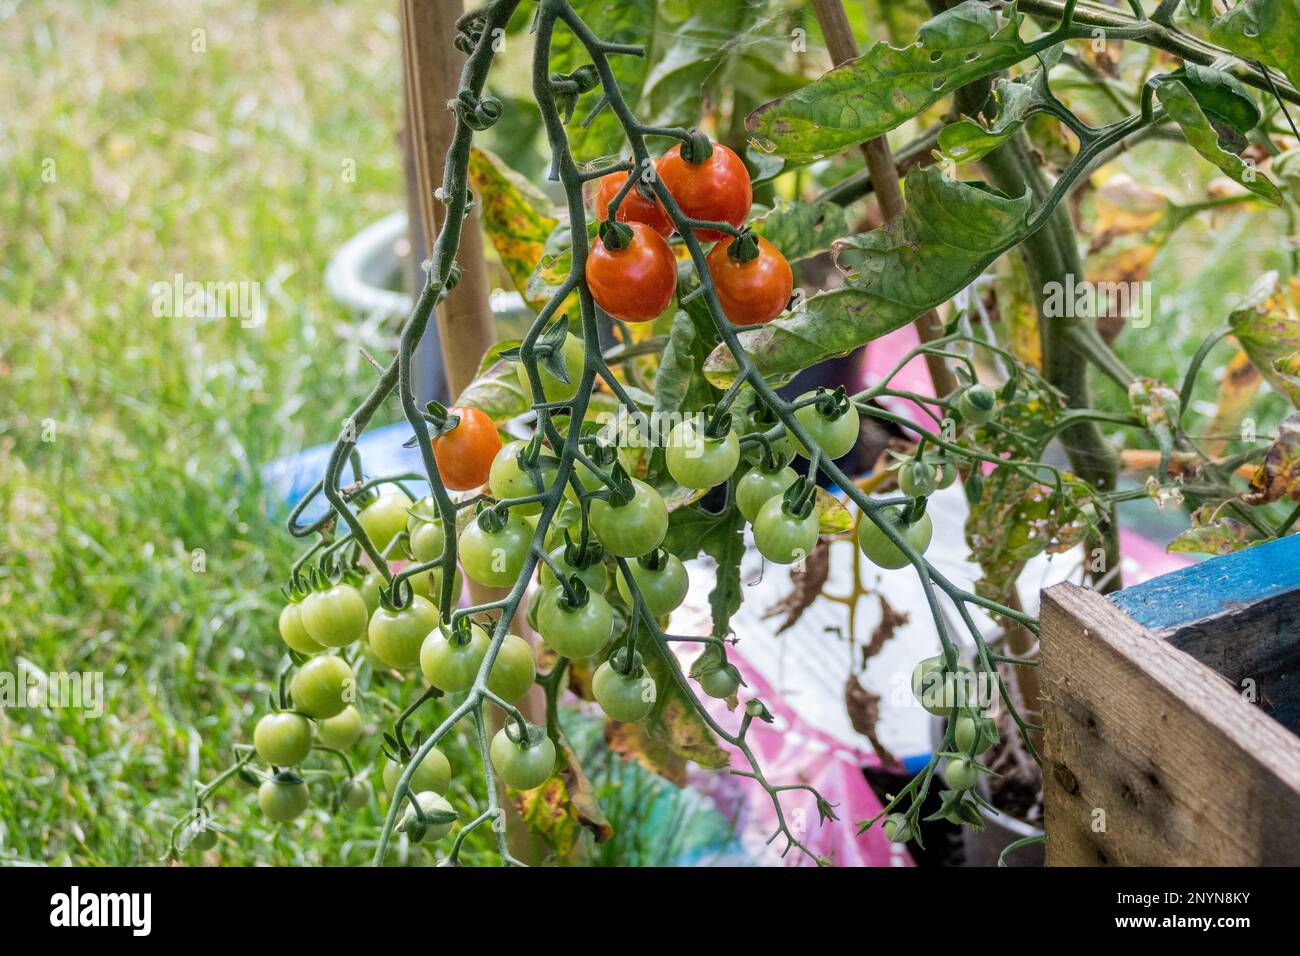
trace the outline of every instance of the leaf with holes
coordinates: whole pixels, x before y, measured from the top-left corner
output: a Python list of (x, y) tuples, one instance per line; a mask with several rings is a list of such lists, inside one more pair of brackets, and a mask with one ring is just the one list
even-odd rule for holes
[[(850, 270), (844, 287), (809, 297), (793, 314), (740, 334), (739, 339), (762, 375), (784, 382), (799, 371), (896, 330), (966, 287), (995, 259), (1024, 235), (1031, 207), (1030, 193), (1014, 200), (979, 184), (954, 181), (936, 167), (912, 169), (905, 178), (908, 203), (904, 212), (871, 233), (849, 236), (836, 244), (837, 260)], [(705, 377), (718, 388), (727, 388), (739, 373), (736, 361), (724, 343), (715, 349), (704, 366)]]
[(1036, 50), (1020, 38), (1021, 15), (1012, 3), (1005, 18), (977, 0), (968, 0), (922, 24), (917, 43), (899, 50), (883, 42), (873, 45), (865, 54), (826, 73), (816, 81), (788, 95), (760, 106), (747, 118), (747, 128), (792, 163), (805, 163), (837, 153), (895, 128), (955, 90), (979, 78), (999, 72), (1030, 56)]
[(1022, 126), (1031, 113), (1050, 101), (1044, 73), (1040, 70), (1025, 80), (1009, 80), (999, 77), (994, 88), (994, 96), (998, 107), (996, 118), (991, 126), (984, 126), (979, 120), (968, 118), (945, 126), (939, 133), (938, 148), (944, 159), (955, 164), (976, 162), (1010, 139)]

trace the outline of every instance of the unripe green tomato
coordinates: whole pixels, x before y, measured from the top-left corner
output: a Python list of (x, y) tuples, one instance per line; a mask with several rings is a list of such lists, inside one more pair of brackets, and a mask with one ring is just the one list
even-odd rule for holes
[(440, 520), (435, 519), (430, 521), (421, 521), (416, 523), (414, 529), (409, 532), (409, 546), (413, 559), (418, 563), (425, 563), (438, 559), (444, 552), (446, 543), (444, 525)]
[[(451, 831), (454, 821), (443, 823), (420, 823), (415, 810), (410, 804), (406, 802), (404, 811), (397, 826), (397, 830), (406, 834), (414, 843), (427, 842), (434, 842), (444, 837)], [(429, 791), (415, 793), (415, 800), (424, 815), (433, 811), (455, 812), (449, 802), (442, 795)]]
[(406, 528), (408, 516), (407, 511), (413, 503), (406, 494), (396, 489), (389, 489), (381, 493), (379, 497), (360, 511), (357, 516), (360, 523), (376, 548), (381, 553), (388, 547), (394, 537)]
[[(427, 573), (417, 574), (407, 579), (414, 593), (430, 601), (435, 607), (439, 606), (445, 572), (444, 568), (438, 567)], [(452, 603), (458, 602), (464, 587), (464, 578), (458, 565), (455, 570), (452, 588)]]
[(380, 605), (380, 592), (382, 584), (381, 578), (375, 574), (371, 573), (366, 575), (357, 587), (366, 606), (368, 614), (372, 614)]
[(935, 463), (937, 468), (936, 477), (936, 487), (939, 489), (944, 489), (951, 486), (955, 481), (958, 476), (958, 471), (955, 465), (948, 458), (944, 458)]
[(495, 734), (489, 748), (490, 758), (494, 768), (506, 785), (517, 790), (532, 790), (548, 780), (555, 768), (556, 754), (554, 744), (544, 732), (537, 733), (538, 728), (530, 728), (530, 738), (525, 742), (518, 742), (510, 738), (510, 731), (517, 730), (512, 722)]
[(466, 575), (475, 582), (488, 587), (509, 587), (516, 581), (526, 560), (534, 529), (524, 516), (511, 509), (502, 526), (495, 530), (487, 530), (477, 520), (473, 521), (461, 532), (459, 540), (459, 556)]
[(891, 842), (898, 843), (904, 843), (911, 839), (911, 829), (904, 814), (894, 813), (887, 816), (882, 826), (884, 833)]
[[(795, 410), (795, 418), (822, 451), (826, 459), (833, 460), (846, 455), (856, 445), (860, 432), (860, 420), (858, 411), (850, 402), (846, 411), (836, 416), (828, 417), (821, 412), (817, 404), (803, 405)], [(804, 457), (811, 458), (811, 452), (796, 438), (791, 437), (795, 446)], [(800, 401), (812, 397), (816, 391), (810, 391), (799, 397)]]
[[(639, 560), (628, 561), (628, 568), (652, 616), (658, 618), (669, 614), (682, 604), (689, 590), (689, 577), (681, 560), (675, 555), (667, 554), (662, 567), (656, 570), (643, 566)], [(631, 593), (623, 573), (617, 573), (616, 578), (618, 591), (630, 607), (633, 602)]]
[(507, 634), (504, 638), (488, 677), (488, 689), (508, 703), (513, 703), (525, 696), (536, 681), (536, 667), (534, 651), (528, 641), (516, 634)]
[[(430, 791), (444, 794), (449, 790), (451, 781), (451, 769), (448, 759), (437, 747), (430, 749), (413, 773), (409, 786), (413, 792)], [(403, 767), (396, 763), (386, 760), (382, 773), (383, 782), (388, 795), (392, 796), (396, 789)]]
[(491, 640), (485, 629), (476, 623), (471, 623), (463, 641), (460, 635), (451, 635), (449, 628), (441, 627), (430, 632), (421, 647), (420, 662), (422, 673), (430, 684), (446, 693), (455, 693), (467, 690), (473, 685)]
[(339, 583), (323, 591), (313, 591), (301, 602), (301, 622), (311, 639), (323, 646), (337, 648), (344, 647), (364, 636), (369, 616), (365, 601), (358, 589), (347, 583)]
[(974, 672), (966, 664), (958, 663), (956, 672), (944, 674), (944, 656), (938, 655), (920, 661), (915, 665), (911, 679), (912, 690), (915, 697), (929, 713), (939, 716), (947, 716), (954, 706), (966, 706), (971, 703), (968, 683), (974, 676)]
[(763, 505), (771, 498), (781, 496), (797, 480), (798, 476), (794, 469), (786, 465), (774, 472), (767, 471), (760, 465), (748, 471), (736, 484), (736, 503), (742, 515), (752, 523), (756, 518)]
[(653, 710), (657, 689), (654, 681), (643, 666), (637, 666), (630, 675), (619, 672), (609, 661), (605, 661), (597, 668), (592, 681), (592, 691), (597, 703), (609, 718), (624, 723), (631, 723), (641, 720)]
[[(864, 514), (859, 520), (857, 532), (858, 543), (864, 554), (877, 566), (886, 569), (898, 569), (909, 565), (908, 558), (900, 548), (894, 544), (869, 516)], [(887, 522), (904, 537), (918, 554), (924, 554), (932, 539), (933, 527), (930, 516), (927, 512), (916, 522), (910, 525), (903, 525), (903, 506), (894, 506), (880, 510), (881, 520)]]
[(189, 825), (189, 837), (188, 848), (200, 853), (205, 852), (213, 848), (218, 840), (216, 830), (201, 821), (195, 821)]
[[(580, 570), (569, 563), (565, 558), (566, 545), (561, 545), (550, 551), (550, 558), (558, 566), (567, 579), (576, 574), (590, 590), (599, 593), (604, 591), (608, 578), (607, 570), (603, 562), (597, 561)], [(546, 589), (557, 587), (559, 583), (555, 575), (545, 562), (539, 562), (539, 584)]]
[(341, 804), (346, 810), (357, 811), (368, 805), (371, 793), (371, 788), (367, 782), (355, 779), (350, 779), (343, 784), (341, 796)]
[[(555, 403), (569, 401), (576, 395), (584, 369), (584, 343), (582, 338), (570, 331), (565, 337), (561, 349), (564, 365), (569, 379), (569, 383), (564, 383), (549, 370), (543, 362), (537, 360), (537, 367), (546, 401)], [(526, 368), (522, 362), (515, 362), (515, 369), (522, 391), (531, 407), (533, 393)]]
[(609, 639), (613, 625), (612, 610), (603, 596), (589, 591), (585, 604), (578, 608), (569, 608), (564, 590), (557, 588), (543, 594), (538, 614), (538, 632), (542, 639), (563, 657), (578, 660), (588, 658), (604, 648)]
[(330, 718), (342, 712), (345, 707), (355, 699), (356, 683), (352, 669), (342, 658), (332, 655), (322, 655), (307, 661), (294, 674), (289, 685), (295, 708), (318, 720)]
[(964, 420), (976, 425), (985, 424), (995, 416), (997, 399), (995, 393), (986, 386), (977, 383), (966, 388), (961, 394), (958, 401), (958, 410)]
[(816, 545), (819, 537), (819, 519), (818, 510), (814, 505), (803, 518), (785, 511), (783, 497), (773, 497), (768, 500), (760, 510), (753, 524), (754, 543), (766, 559), (779, 564), (793, 564), (806, 559)]
[[(543, 471), (541, 488), (535, 481), (532, 474), (524, 470), (519, 463), (519, 455), (528, 448), (529, 442), (521, 440), (513, 440), (504, 445), (494, 458), (490, 468), (488, 482), (491, 495), (499, 500), (529, 497), (545, 491), (547, 481), (554, 476), (553, 459), (549, 479)], [(517, 510), (524, 516), (539, 514), (543, 508), (539, 501), (530, 504), (512, 506), (512, 510)], [(548, 460), (539, 456), (539, 464)]]
[(589, 517), (590, 528), (608, 553), (625, 558), (634, 558), (647, 554), (662, 544), (668, 530), (668, 510), (658, 491), (638, 479), (631, 479), (634, 495), (628, 503), (616, 507), (605, 500), (595, 499), (590, 502)]
[(721, 438), (708, 437), (701, 421), (693, 416), (681, 422), (672, 429), (666, 442), (665, 459), (669, 472), (678, 483), (686, 487), (698, 489), (710, 488), (728, 479), (735, 472), (740, 456), (739, 440), (735, 432), (730, 430)]
[(301, 620), (301, 603), (294, 602), (286, 605), (281, 611), (278, 621), (279, 632), (286, 645), (295, 650), (305, 654), (314, 654), (326, 650), (324, 646), (313, 640), (304, 627)]
[(975, 786), (979, 776), (978, 765), (972, 760), (962, 757), (950, 758), (944, 770), (944, 778), (951, 788), (958, 790), (970, 789)]
[(962, 714), (957, 719), (954, 732), (955, 749), (969, 754), (974, 746), (974, 754), (977, 756), (987, 751), (994, 744), (994, 736), (986, 730), (986, 725), (991, 724), (988, 718), (977, 717), (967, 714)]
[(286, 823), (295, 820), (306, 810), (309, 803), (309, 787), (301, 778), (291, 774), (278, 774), (260, 784), (258, 795), (258, 804), (263, 814), (269, 819), (275, 822)]
[(351, 749), (360, 738), (363, 732), (362, 718), (356, 707), (350, 704), (337, 715), (318, 722), (316, 736), (318, 742), (325, 746), (341, 750)]
[(409, 534), (413, 534), (416, 528), (423, 523), (422, 518), (436, 520), (440, 519), (440, 512), (433, 496), (426, 496), (411, 506), (407, 518), (406, 528)]
[(438, 626), (438, 610), (430, 601), (413, 593), (411, 605), (397, 610), (381, 607), (372, 616), (368, 629), (368, 643), (381, 661), (388, 666), (399, 669), (411, 669), (419, 664), (421, 647), (427, 635)]
[(726, 699), (737, 693), (741, 683), (741, 676), (735, 665), (727, 664), (722, 667), (707, 672), (698, 678), (701, 688), (708, 696), (718, 699)]
[(936, 470), (934, 466), (921, 461), (911, 460), (902, 463), (898, 471), (898, 485), (903, 494), (912, 497), (925, 497), (933, 493), (936, 488)]
[(254, 732), (254, 746), (260, 757), (272, 766), (291, 767), (301, 763), (310, 753), (312, 742), (312, 730), (310, 722), (299, 714), (283, 712), (266, 714), (257, 722)]

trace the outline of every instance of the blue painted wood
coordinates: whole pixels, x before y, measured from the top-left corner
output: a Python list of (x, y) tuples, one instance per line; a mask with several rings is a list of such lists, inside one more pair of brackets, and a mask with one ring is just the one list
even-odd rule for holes
[(1289, 591), (1300, 589), (1300, 536), (1291, 536), (1233, 554), (1214, 558), (1118, 591), (1111, 595), (1111, 600), (1137, 622), (1154, 631), (1179, 627)]

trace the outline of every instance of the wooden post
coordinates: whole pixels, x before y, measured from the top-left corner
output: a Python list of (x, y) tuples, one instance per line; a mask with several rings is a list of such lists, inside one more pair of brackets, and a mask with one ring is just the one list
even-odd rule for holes
[[(455, 97), (465, 56), (453, 48), (454, 24), (464, 10), (460, 0), (402, 0), (402, 28), (407, 101), (409, 105), (408, 131), (415, 162), (416, 181), (427, 257), (445, 214), (445, 207), (434, 195), (442, 183), (446, 156), (455, 129), (447, 103)], [(477, 210), (465, 223), (456, 260), (461, 272), (460, 282), (438, 310), (437, 322), (449, 394), (453, 401), (473, 378), (482, 357), (496, 340), (495, 324), (489, 303), (489, 283)]]

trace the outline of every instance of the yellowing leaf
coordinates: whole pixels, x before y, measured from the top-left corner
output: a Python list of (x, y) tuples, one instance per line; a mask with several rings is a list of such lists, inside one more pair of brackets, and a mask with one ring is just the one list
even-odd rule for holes
[(546, 302), (546, 297), (529, 288), (529, 279), (542, 257), (547, 241), (559, 220), (548, 213), (552, 205), (534, 186), (492, 154), (480, 148), (471, 150), (469, 166), (470, 183), (479, 202), (482, 224), (516, 289), (535, 310)]

